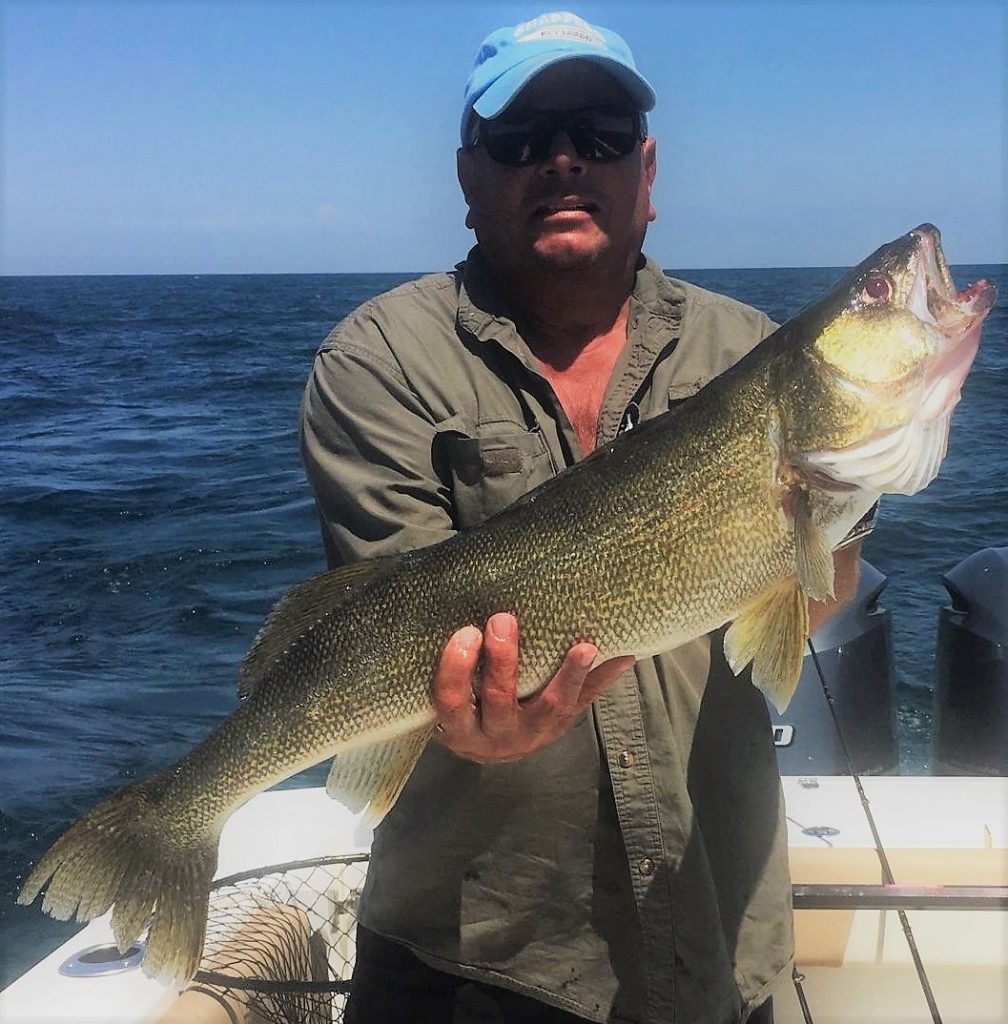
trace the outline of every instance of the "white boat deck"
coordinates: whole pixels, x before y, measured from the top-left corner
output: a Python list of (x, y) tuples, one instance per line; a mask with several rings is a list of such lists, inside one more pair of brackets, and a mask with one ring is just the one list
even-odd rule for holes
[[(908, 885), (1008, 885), (1008, 779), (948, 777), (907, 778), (883, 777), (862, 780), (896, 883)], [(816, 1024), (927, 1022), (931, 1019), (896, 911), (803, 910), (795, 912), (797, 961), (806, 978), (804, 986)], [(1005, 1024), (1008, 1020), (1008, 913), (996, 911), (911, 911), (906, 913), (945, 1024)], [(795, 883), (880, 883), (884, 879), (867, 820), (852, 780), (844, 777), (791, 778), (785, 780), (792, 876)], [(796, 1024), (803, 1020), (793, 987), (787, 984), (774, 1000), (777, 1024)], [(838, 830), (821, 838), (802, 831), (819, 826)]]
[[(897, 883), (941, 885), (1008, 885), (1008, 778), (881, 778), (863, 780)], [(895, 911), (803, 910), (796, 912), (797, 956), (815, 1024), (899, 1024), (931, 1020)], [(1008, 1019), (1008, 912), (943, 910), (907, 912), (945, 1024), (1004, 1024)], [(61, 1021), (133, 1024), (156, 1021), (175, 997), (173, 991), (145, 978), (139, 968), (97, 978), (67, 978), (57, 970), (68, 956), (86, 947), (112, 943), (107, 920), (99, 918), (0, 994), (0, 1020), (7, 1024), (39, 1024)], [(274, 791), (260, 795), (233, 816), (222, 835), (218, 877), (253, 868), (323, 855), (367, 851), (371, 833), (320, 789)], [(863, 809), (849, 777), (785, 778), (792, 870), (795, 883), (881, 883), (880, 866)], [(787, 982), (774, 997), (777, 1024), (799, 1024), (803, 1019), (792, 985)]]

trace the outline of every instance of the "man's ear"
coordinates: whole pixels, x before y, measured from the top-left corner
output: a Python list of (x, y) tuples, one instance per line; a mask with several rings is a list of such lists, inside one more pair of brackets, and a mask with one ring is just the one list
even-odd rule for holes
[(649, 210), (648, 221), (653, 222), (657, 217), (657, 212), (654, 206), (650, 201), (657, 170), (656, 157), (656, 140), (650, 136), (644, 140), (642, 157), (644, 162), (644, 172), (646, 177), (649, 197)]
[(472, 184), (475, 172), (473, 151), (460, 147), (457, 151), (457, 174), (462, 193), (468, 209), (465, 222), (467, 228), (474, 228), (472, 213)]

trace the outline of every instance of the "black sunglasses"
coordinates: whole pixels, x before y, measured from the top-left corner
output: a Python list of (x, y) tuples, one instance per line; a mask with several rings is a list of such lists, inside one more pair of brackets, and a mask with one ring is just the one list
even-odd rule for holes
[(509, 118), (500, 118), (492, 120), (477, 119), (470, 146), (483, 145), (488, 155), (496, 162), (511, 166), (524, 166), (543, 161), (551, 152), (556, 134), (561, 130), (566, 133), (579, 157), (587, 161), (601, 163), (615, 161), (629, 154), (646, 135), (645, 121), (639, 112), (616, 108), (588, 107), (579, 110), (531, 112)]

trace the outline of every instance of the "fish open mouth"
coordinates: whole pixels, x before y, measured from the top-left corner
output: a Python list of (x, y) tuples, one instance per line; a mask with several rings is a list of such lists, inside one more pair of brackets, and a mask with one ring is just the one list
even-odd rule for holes
[(937, 327), (947, 344), (928, 369), (925, 376), (925, 396), (918, 414), (927, 422), (935, 421), (945, 416), (958, 401), (960, 391), (978, 350), (982, 321), (993, 306), (997, 295), (996, 287), (985, 278), (973, 283), (961, 291), (957, 291), (941, 246), (940, 233), (934, 225), (924, 224), (909, 233), (918, 243), (919, 260), (907, 307), (920, 319)]
[(984, 278), (957, 292), (941, 246), (940, 233), (932, 224), (923, 224), (908, 233), (918, 242), (919, 261), (908, 304), (912, 312), (922, 320), (936, 325), (949, 340), (954, 342), (965, 335), (986, 316), (996, 300), (996, 287)]

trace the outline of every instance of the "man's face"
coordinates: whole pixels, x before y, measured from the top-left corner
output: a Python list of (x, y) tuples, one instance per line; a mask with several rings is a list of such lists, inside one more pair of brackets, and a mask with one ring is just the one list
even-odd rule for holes
[[(550, 152), (542, 161), (518, 168), (494, 162), (481, 145), (458, 152), (458, 176), (470, 211), (467, 220), (492, 265), (515, 270), (568, 270), (588, 268), (600, 263), (619, 272), (638, 257), (648, 222), (656, 217), (650, 199), (656, 168), (654, 139), (648, 138), (626, 156), (609, 163), (592, 162), (579, 157), (565, 131), (557, 134)], [(593, 106), (626, 108), (626, 95), (603, 69), (586, 61), (569, 61), (548, 68), (530, 82), (506, 111), (509, 119), (527, 112), (569, 110)]]

